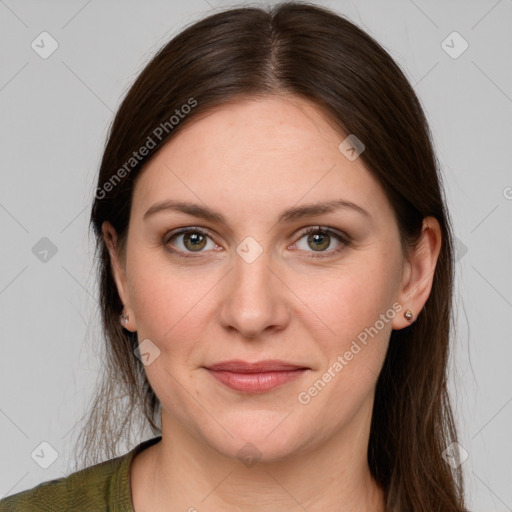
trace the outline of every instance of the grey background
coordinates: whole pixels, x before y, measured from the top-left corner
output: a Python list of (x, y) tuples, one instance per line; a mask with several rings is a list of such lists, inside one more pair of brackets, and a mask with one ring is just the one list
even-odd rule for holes
[[(0, 220), (1, 224), (0, 307), (2, 354), (0, 361), (0, 498), (29, 488), (66, 473), (82, 413), (98, 373), (99, 322), (93, 266), (93, 241), (88, 232), (88, 216), (104, 142), (113, 113), (140, 70), (157, 49), (190, 22), (233, 3), (210, 0), (190, 0), (184, 5), (168, 1), (26, 1), (0, 0), (0, 135), (1, 145)], [(428, 2), (424, 0), (356, 1), (333, 0), (320, 3), (350, 18), (377, 39), (402, 67), (420, 97), (432, 129), (458, 243), (457, 291), (458, 327), (451, 364), (451, 389), (460, 430), (459, 444), (470, 454), (464, 464), (470, 508), (474, 511), (512, 511), (512, 379), (510, 369), (512, 357), (511, 328), (512, 310), (512, 155), (510, 150), (512, 130), (512, 0)], [(45, 30), (59, 43), (56, 51), (44, 60), (30, 45)], [(455, 30), (470, 44), (458, 58), (450, 57), (441, 43)], [(58, 452), (58, 458), (45, 470), (30, 455), (46, 441)], [(50, 246), (45, 237), (55, 246), (56, 254), (40, 252)], [(460, 40), (448, 45), (460, 50)]]

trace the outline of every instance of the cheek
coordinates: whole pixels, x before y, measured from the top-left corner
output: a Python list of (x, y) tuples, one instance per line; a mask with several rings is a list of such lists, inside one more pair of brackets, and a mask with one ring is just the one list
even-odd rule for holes
[(305, 298), (303, 307), (304, 324), (321, 351), (322, 364), (317, 373), (308, 384), (314, 387), (303, 390), (308, 396), (302, 395), (305, 402), (309, 399), (317, 404), (313, 407), (318, 414), (317, 406), (329, 404), (329, 412), (325, 411), (325, 415), (339, 417), (352, 414), (373, 389), (385, 358), (392, 326), (392, 320), (397, 313), (393, 307), (394, 300), (396, 272), (392, 265), (378, 260), (360, 261), (360, 265), (354, 265), (338, 271), (336, 275), (331, 274), (315, 280), (315, 287), (309, 279), (304, 279), (297, 295)]
[(207, 310), (212, 296), (209, 292), (219, 279), (215, 272), (198, 267), (180, 267), (171, 264), (160, 254), (157, 258), (156, 254), (141, 254), (133, 258), (129, 276), (130, 286), (130, 297), (136, 318), (139, 339), (149, 338), (162, 350), (172, 349), (177, 351), (188, 346), (204, 331), (204, 320), (208, 314)]
[(306, 305), (316, 314), (308, 313), (309, 323), (307, 327), (319, 349), (322, 361), (321, 365), (297, 396), (297, 400), (305, 417), (313, 418), (327, 430), (352, 418), (372, 394), (385, 357), (388, 346), (392, 320), (397, 312), (392, 308), (393, 298), (389, 283), (377, 280), (377, 276), (370, 272), (358, 274), (354, 272), (349, 276), (337, 279), (330, 278), (325, 281), (325, 286), (329, 286), (327, 294), (317, 287), (310, 295)]
[[(385, 272), (385, 267), (378, 263), (373, 265), (371, 263), (352, 266), (315, 276), (310, 275), (302, 276), (294, 287), (295, 294), (303, 301), (296, 301), (296, 307), (302, 309), (301, 318), (310, 318), (308, 322), (311, 329), (315, 329), (314, 333), (322, 333), (321, 338), (336, 350), (340, 350), (361, 332), (375, 324), (379, 319), (381, 314), (385, 314), (392, 307), (396, 288), (396, 283), (391, 270)], [(379, 330), (383, 329), (379, 322)]]

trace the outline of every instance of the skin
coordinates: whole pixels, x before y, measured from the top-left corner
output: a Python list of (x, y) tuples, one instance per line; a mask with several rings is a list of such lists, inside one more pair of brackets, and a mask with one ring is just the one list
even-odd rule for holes
[[(392, 329), (402, 329), (411, 323), (402, 316), (407, 308), (418, 316), (429, 295), (442, 236), (436, 218), (426, 217), (420, 243), (407, 255), (402, 253), (394, 213), (382, 189), (359, 158), (350, 162), (337, 147), (345, 137), (313, 104), (296, 97), (272, 97), (234, 102), (190, 124), (169, 141), (136, 179), (125, 255), (118, 250), (116, 232), (107, 221), (103, 226), (117, 288), (130, 319), (126, 328), (157, 346), (161, 354), (144, 369), (162, 405), (162, 441), (135, 457), (131, 470), (132, 497), (136, 512), (177, 510), (208, 511), (261, 511), (384, 511), (384, 493), (370, 475), (366, 457), (376, 381), (382, 366)], [(204, 366), (235, 358), (251, 361), (280, 359), (310, 368), (299, 378), (262, 394), (242, 394), (213, 379)], [(306, 405), (298, 401), (298, 394), (309, 389), (366, 328), (374, 325), (397, 302), (401, 308), (368, 342)], [(290, 207), (339, 198), (354, 202), (369, 212), (370, 219), (349, 208), (278, 224), (279, 213)], [(156, 202), (168, 199), (192, 201), (225, 215), (226, 224), (168, 210), (143, 219), (144, 213)], [(345, 246), (332, 235), (322, 244), (301, 233), (302, 229), (321, 225), (350, 235), (351, 243)], [(210, 232), (198, 253), (182, 234), (170, 241), (170, 232), (183, 227), (199, 227)], [(250, 264), (237, 253), (235, 248), (248, 236), (255, 238), (263, 252)], [(254, 444), (261, 458), (254, 466), (246, 466), (236, 455), (247, 442)]]

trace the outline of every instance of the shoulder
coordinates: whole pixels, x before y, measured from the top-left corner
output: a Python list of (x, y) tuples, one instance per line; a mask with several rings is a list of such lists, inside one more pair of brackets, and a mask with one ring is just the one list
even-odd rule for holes
[(0, 512), (108, 512), (133, 512), (130, 487), (130, 465), (134, 456), (145, 449), (161, 440), (161, 435), (142, 442), (126, 454), (97, 464), (73, 473), (67, 476), (47, 481), (32, 488), (7, 497), (0, 501)]
[(108, 510), (108, 502), (109, 490), (114, 476), (121, 465), (126, 456), (115, 458), (76, 472), (64, 477), (44, 482), (32, 488), (7, 497), (0, 501), (0, 512), (50, 512), (66, 512), (82, 510), (101, 511)]

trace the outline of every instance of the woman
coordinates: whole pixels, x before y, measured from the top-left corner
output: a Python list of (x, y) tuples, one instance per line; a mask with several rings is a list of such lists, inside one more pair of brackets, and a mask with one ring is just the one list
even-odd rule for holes
[[(267, 8), (237, 8), (218, 13), (193, 24), (166, 44), (140, 74), (116, 114), (103, 156), (91, 218), (98, 244), (100, 289), (108, 371), (82, 435), (84, 466), (97, 442), (105, 453), (115, 454), (118, 441), (129, 429), (139, 407), (154, 436), (129, 452), (3, 500), (0, 510), (218, 511), (257, 510), (456, 512), (464, 510), (462, 477), (454, 443), (458, 439), (446, 386), (453, 279), (452, 233), (429, 129), (420, 104), (405, 76), (384, 49), (366, 33), (342, 17), (322, 7), (294, 2)], [(120, 389), (128, 398), (128, 406), (113, 415), (111, 404)]]

